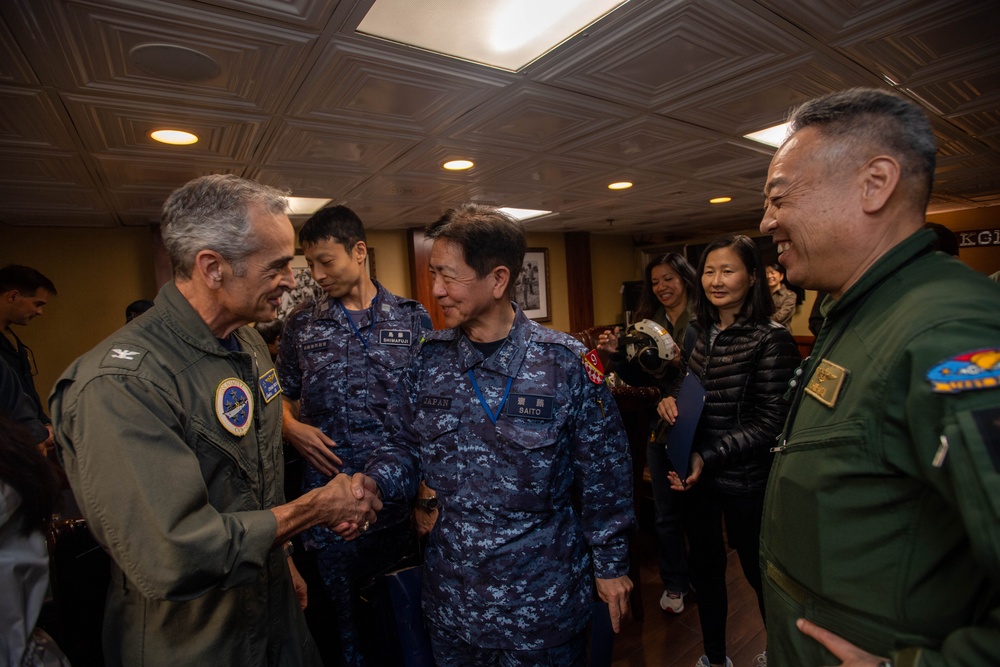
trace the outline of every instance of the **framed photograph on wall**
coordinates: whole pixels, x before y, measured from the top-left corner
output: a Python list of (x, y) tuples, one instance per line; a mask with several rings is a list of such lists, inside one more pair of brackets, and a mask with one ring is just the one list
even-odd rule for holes
[(541, 322), (551, 321), (550, 296), (549, 260), (547, 248), (527, 248), (520, 276), (515, 284), (513, 298), (520, 306), (528, 318)]

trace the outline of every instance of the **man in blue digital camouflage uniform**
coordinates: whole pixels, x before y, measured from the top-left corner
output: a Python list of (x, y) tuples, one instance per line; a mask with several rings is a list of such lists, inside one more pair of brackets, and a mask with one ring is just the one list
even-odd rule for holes
[(760, 230), (773, 236), (790, 282), (830, 293), (821, 307), (825, 317), (810, 358), (795, 383), (796, 394), (769, 478), (760, 540), (770, 667), (816, 667), (820, 665), (920, 667), (997, 665), (1000, 658), (1000, 288), (955, 259), (934, 251), (935, 233), (922, 228), (934, 173), (936, 141), (928, 118), (915, 104), (884, 91), (857, 88), (809, 101), (792, 114), (791, 134), (772, 160), (765, 191), (766, 207)]
[[(365, 268), (367, 247), (362, 221), (349, 208), (338, 206), (320, 210), (305, 223), (298, 236), (313, 277), (327, 294), (317, 302), (309, 302), (290, 314), (281, 337), (278, 368), (283, 390), (283, 435), (308, 462), (303, 476), (305, 489), (322, 487), (338, 472), (359, 472), (380, 441), (389, 397), (424, 331), (431, 328), (426, 310), (416, 301), (395, 296), (370, 278)], [(315, 550), (319, 572), (334, 607), (336, 626), (344, 664), (354, 667), (372, 663), (373, 656), (364, 657), (359, 635), (359, 621), (353, 607), (358, 585), (416, 550), (416, 539), (409, 520), (409, 508), (401, 506), (380, 513), (379, 521), (356, 540), (348, 543), (324, 526), (316, 526), (305, 535), (306, 547)]]
[(585, 350), (576, 340), (530, 321), (509, 298), (526, 250), (522, 226), (493, 208), (469, 205), (450, 211), (427, 230), (433, 242), (430, 263), (435, 295), (450, 329), (429, 333), (396, 390), (386, 422), (385, 444), (369, 462), (367, 470), (388, 502), (408, 504), (422, 476), (437, 492), (440, 516), (429, 538), (425, 559), (423, 604), (438, 667), (481, 665), (583, 665), (586, 651), (585, 637), (594, 589), (607, 604), (615, 631), (627, 610), (629, 593), (627, 533), (634, 523), (630, 455), (620, 416), (602, 377), (589, 378), (582, 359)]

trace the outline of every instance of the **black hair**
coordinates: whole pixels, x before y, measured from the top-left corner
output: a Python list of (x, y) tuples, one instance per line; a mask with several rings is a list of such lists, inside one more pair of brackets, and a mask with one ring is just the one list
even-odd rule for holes
[(341, 244), (348, 253), (360, 241), (366, 242), (366, 236), (363, 223), (353, 210), (345, 206), (339, 205), (333, 207), (323, 208), (312, 215), (306, 222), (299, 232), (299, 244), (304, 247), (329, 239)]
[(787, 289), (796, 295), (796, 305), (799, 305), (803, 303), (805, 296), (805, 290), (802, 288), (792, 284), (787, 281), (787, 272), (783, 265), (777, 262), (774, 262), (767, 265), (766, 267), (776, 271), (781, 274), (781, 284)]
[(498, 266), (504, 266), (511, 272), (506, 294), (510, 295), (521, 271), (526, 249), (526, 242), (523, 225), (512, 217), (493, 207), (469, 203), (449, 210), (439, 219), (427, 227), (425, 233), (427, 238), (448, 240), (462, 248), (465, 262), (475, 271), (478, 278), (483, 278)]
[(263, 321), (255, 323), (254, 327), (268, 345), (272, 344), (282, 333), (284, 324), (282, 319), (278, 318), (270, 321)]
[[(751, 279), (749, 290), (738, 315), (753, 323), (767, 322), (774, 313), (774, 304), (768, 288), (763, 263), (758, 249), (753, 240), (744, 235), (717, 237), (706, 247), (700, 259), (698, 270), (699, 281), (703, 275), (708, 256), (713, 251), (724, 248), (732, 248), (744, 265)], [(705, 330), (720, 322), (718, 310), (702, 288), (697, 292), (696, 311), (699, 322)]]
[(695, 299), (698, 291), (695, 270), (687, 260), (680, 253), (671, 252), (657, 256), (646, 265), (643, 275), (642, 289), (635, 316), (636, 321), (653, 317), (661, 305), (653, 290), (652, 283), (652, 272), (657, 266), (666, 265), (675, 271), (680, 278), (685, 290), (686, 298), (689, 303)]
[(52, 294), (56, 296), (57, 292), (51, 280), (35, 269), (23, 265), (9, 264), (0, 269), (0, 294), (15, 289), (21, 292), (26, 296), (34, 295), (40, 287)]
[(939, 223), (925, 222), (924, 227), (930, 229), (935, 232), (937, 238), (934, 244), (934, 249), (953, 256), (959, 256), (959, 244), (957, 235), (947, 227)]
[(147, 299), (140, 299), (131, 303), (126, 307), (125, 312), (126, 322), (128, 322), (150, 309), (154, 306), (154, 302)]

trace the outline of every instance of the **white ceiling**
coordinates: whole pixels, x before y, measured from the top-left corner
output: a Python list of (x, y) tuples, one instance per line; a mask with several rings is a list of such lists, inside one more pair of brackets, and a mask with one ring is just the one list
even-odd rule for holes
[[(467, 201), (558, 211), (559, 215), (528, 224), (530, 229), (656, 234), (682, 238), (756, 226), (770, 150), (741, 136), (783, 120), (790, 106), (821, 93), (857, 85), (889, 87), (884, 74), (932, 114), (940, 145), (934, 211), (1000, 204), (1000, 16), (995, 0), (634, 0), (519, 73), (509, 73), (356, 34), (372, 0), (1, 0), (0, 10), (0, 222), (11, 225), (116, 227), (155, 224), (164, 196), (193, 176), (227, 171), (285, 188), (300, 196), (330, 197), (355, 209), (371, 230), (423, 226), (452, 204)], [(184, 82), (150, 76), (128, 59), (130, 49), (144, 43), (172, 44), (199, 50), (221, 64), (221, 73), (203, 82)], [(201, 142), (187, 147), (163, 146), (148, 138), (149, 131), (167, 125), (199, 133)], [(439, 164), (457, 157), (474, 159), (477, 166), (467, 173), (445, 173)], [(633, 180), (630, 191), (609, 192), (608, 182)], [(710, 206), (709, 197), (733, 196), (730, 204)]]

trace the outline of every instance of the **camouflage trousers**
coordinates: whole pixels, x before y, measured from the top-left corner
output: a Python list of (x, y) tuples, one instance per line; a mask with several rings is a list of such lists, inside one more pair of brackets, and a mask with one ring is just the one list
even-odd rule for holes
[(453, 633), (437, 626), (428, 625), (434, 657), (437, 667), (468, 667), (474, 665), (478, 667), (585, 667), (586, 661), (588, 632), (584, 630), (564, 644), (546, 649), (531, 650), (489, 649), (474, 647)]

